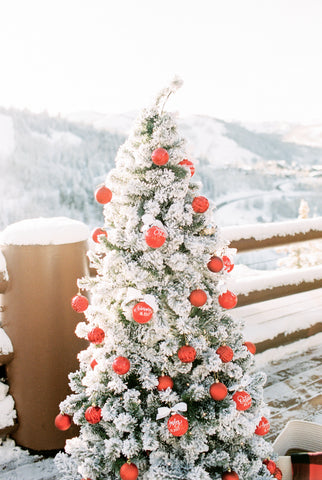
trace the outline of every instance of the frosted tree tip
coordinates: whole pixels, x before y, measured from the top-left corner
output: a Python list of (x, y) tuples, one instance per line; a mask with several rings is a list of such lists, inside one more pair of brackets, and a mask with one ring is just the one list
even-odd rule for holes
[(183, 81), (180, 77), (176, 75), (173, 79), (170, 84), (170, 87), (173, 92), (177, 91), (180, 87), (181, 88), (184, 82)]

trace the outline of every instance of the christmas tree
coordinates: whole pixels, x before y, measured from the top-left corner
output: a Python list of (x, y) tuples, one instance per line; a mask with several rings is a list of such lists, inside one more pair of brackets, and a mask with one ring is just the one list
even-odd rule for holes
[(225, 276), (233, 267), (228, 246), (222, 239), (217, 227), (211, 224), (213, 206), (200, 192), (201, 185), (192, 181), (195, 169), (193, 163), (187, 159), (184, 140), (178, 135), (175, 115), (164, 110), (166, 100), (180, 85), (180, 80), (174, 80), (169, 87), (162, 90), (151, 107), (141, 113), (129, 137), (117, 154), (116, 166), (95, 193), (98, 202), (104, 204), (105, 227), (94, 232), (97, 250), (88, 254), (97, 276), (78, 280), (79, 293), (72, 300), (73, 309), (85, 314), (86, 320), (77, 324), (76, 335), (89, 340), (89, 347), (79, 354), (80, 368), (69, 376), (73, 394), (60, 404), (60, 413), (55, 420), (58, 428), (67, 429), (72, 420), (80, 427), (80, 435), (66, 442), (65, 452), (57, 455), (56, 462), (65, 480), (85, 480), (167, 480), (174, 479), (197, 480), (235, 479), (246, 480), (280, 478), (280, 472), (271, 458), (272, 447), (262, 436), (268, 432), (267, 409), (263, 400), (264, 373), (254, 373), (254, 345), (244, 341), (241, 331), (242, 326), (226, 312), (237, 304), (237, 297), (225, 288)]

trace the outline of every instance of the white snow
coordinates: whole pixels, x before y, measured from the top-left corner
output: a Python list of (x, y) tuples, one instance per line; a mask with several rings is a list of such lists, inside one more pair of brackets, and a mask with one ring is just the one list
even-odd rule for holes
[(90, 235), (90, 229), (82, 222), (64, 217), (43, 218), (28, 219), (9, 225), (0, 235), (0, 245), (53, 245), (66, 244), (83, 241), (88, 239)]
[(268, 239), (274, 236), (280, 236), (280, 237), (302, 233), (306, 233), (312, 230), (315, 231), (322, 231), (322, 217), (314, 217), (316, 218), (289, 220), (290, 221), (279, 222), (238, 225), (239, 226), (230, 226), (222, 228), (222, 235), (224, 239), (230, 242), (242, 239), (248, 239), (253, 238), (256, 240), (263, 240)]
[(14, 420), (16, 417), (16, 412), (14, 408), (14, 401), (11, 395), (7, 395), (4, 399), (0, 400), (0, 429), (5, 428), (5, 427), (14, 425)]
[(7, 270), (6, 261), (4, 256), (2, 252), (0, 250), (0, 275), (2, 276), (3, 280), (6, 280), (6, 282), (9, 278)]
[(12, 118), (8, 115), (0, 114), (0, 156), (7, 157), (13, 152), (15, 147), (14, 132), (14, 127)]
[(0, 328), (0, 354), (3, 355), (7, 355), (13, 352), (13, 346), (8, 336), (2, 328)]

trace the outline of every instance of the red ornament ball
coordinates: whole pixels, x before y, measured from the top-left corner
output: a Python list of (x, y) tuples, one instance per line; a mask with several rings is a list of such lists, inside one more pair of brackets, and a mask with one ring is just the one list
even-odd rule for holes
[(168, 162), (169, 158), (169, 155), (166, 149), (162, 148), (156, 148), (152, 153), (151, 158), (153, 163), (159, 166), (163, 166), (164, 165)]
[(112, 191), (108, 188), (105, 186), (101, 186), (97, 188), (94, 195), (97, 202), (101, 204), (106, 204), (110, 202), (112, 198)]
[(63, 431), (65, 431), (69, 429), (71, 425), (72, 421), (72, 419), (69, 415), (65, 414), (58, 414), (55, 418), (55, 427), (60, 430)]
[(124, 463), (120, 469), (120, 476), (122, 480), (135, 480), (138, 478), (139, 472), (137, 466), (133, 463)]
[(79, 313), (85, 312), (84, 311), (88, 308), (89, 303), (87, 298), (85, 296), (78, 294), (72, 298), (71, 303), (72, 309)]
[(216, 351), (223, 363), (227, 363), (231, 361), (233, 359), (234, 353), (230, 346), (224, 345), (222, 346), (220, 346)]
[(179, 414), (173, 414), (169, 419), (167, 423), (167, 425), (169, 432), (173, 435), (178, 437), (184, 435), (187, 431), (189, 427), (189, 424), (187, 419), (181, 415)]
[(180, 162), (179, 161), (179, 165), (184, 166), (188, 166), (190, 169), (191, 178), (193, 176), (195, 172), (195, 168), (193, 162), (192, 162), (187, 159), (185, 159)]
[(95, 243), (100, 243), (99, 237), (103, 235), (107, 238), (107, 234), (106, 230), (105, 230), (101, 228), (97, 228), (93, 230), (92, 234), (92, 238)]
[(98, 364), (96, 360), (94, 358), (90, 364), (91, 367), (94, 371), (95, 366)]
[(268, 470), (271, 474), (274, 474), (275, 471), (277, 467), (276, 468), (276, 464), (273, 460), (267, 459), (266, 458), (263, 462), (264, 466), (265, 464)]
[(132, 312), (133, 319), (138, 323), (143, 324), (148, 322), (152, 318), (153, 314), (153, 310), (147, 303), (143, 302), (139, 302), (133, 307)]
[(260, 421), (255, 430), (255, 434), (262, 436), (267, 434), (268, 433), (270, 429), (270, 425), (268, 420), (264, 417), (262, 417)]
[(233, 471), (229, 472), (224, 472), (222, 476), (222, 480), (239, 480), (239, 477), (237, 473)]
[(113, 361), (112, 367), (115, 373), (116, 373), (119, 375), (123, 375), (127, 373), (130, 369), (130, 362), (126, 357), (120, 356)]
[(232, 397), (236, 404), (236, 409), (242, 411), (248, 410), (251, 406), (252, 402), (251, 396), (247, 392), (243, 391), (237, 391)]
[(195, 289), (197, 290), (193, 290), (190, 295), (189, 298), (190, 303), (194, 306), (199, 307), (203, 306), (206, 303), (207, 299), (207, 295), (204, 291), (200, 289)]
[(274, 473), (274, 478), (276, 478), (278, 480), (282, 480), (283, 476), (282, 472), (277, 466)]
[(242, 344), (245, 346), (246, 346), (250, 353), (255, 354), (256, 352), (256, 347), (254, 343), (247, 341)]
[(222, 259), (224, 266), (224, 270), (228, 273), (232, 271), (234, 267), (234, 264), (233, 264), (228, 256), (224, 255), (222, 258)]
[(216, 256), (215, 256), (211, 258), (207, 265), (208, 269), (212, 272), (217, 273), (221, 271), (222, 270), (224, 265), (222, 260), (220, 257)]
[(105, 337), (105, 332), (99, 327), (94, 327), (88, 334), (87, 336), (89, 341), (92, 343), (97, 344), (101, 344), (103, 341)]
[(145, 235), (145, 240), (148, 246), (152, 248), (158, 248), (162, 246), (165, 243), (167, 236), (166, 232), (163, 229), (156, 226), (152, 226), (152, 227), (148, 229)]
[(237, 296), (233, 293), (228, 290), (227, 291), (221, 294), (218, 298), (219, 303), (222, 307), (226, 309), (230, 309), (234, 308), (237, 304)]
[(228, 393), (227, 388), (224, 384), (220, 382), (215, 382), (217, 383), (213, 383), (210, 388), (210, 394), (213, 399), (217, 401), (221, 401), (226, 398), (227, 394)]
[(182, 346), (178, 351), (177, 355), (181, 362), (186, 363), (191, 363), (195, 360), (196, 356), (196, 350), (191, 346)]
[(159, 382), (157, 387), (158, 391), (163, 391), (167, 389), (168, 388), (172, 389), (173, 387), (173, 381), (170, 376), (164, 375), (158, 377), (158, 382)]
[(92, 407), (88, 407), (85, 412), (85, 418), (89, 424), (96, 424), (100, 422), (102, 420), (101, 409), (100, 407), (96, 406), (90, 406)]
[(192, 202), (192, 206), (193, 210), (197, 213), (202, 213), (206, 212), (209, 207), (209, 202), (207, 198), (203, 196), (197, 196), (199, 197), (195, 197)]

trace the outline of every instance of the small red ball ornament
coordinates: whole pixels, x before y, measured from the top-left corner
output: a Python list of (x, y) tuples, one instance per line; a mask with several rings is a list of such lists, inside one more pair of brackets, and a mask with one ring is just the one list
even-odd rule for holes
[(237, 296), (233, 293), (228, 290), (227, 291), (221, 294), (218, 298), (219, 303), (222, 307), (226, 309), (230, 309), (234, 308), (237, 304)]
[(206, 212), (209, 207), (209, 202), (207, 198), (203, 196), (197, 196), (199, 197), (195, 197), (192, 202), (192, 206), (193, 210), (197, 213), (202, 213)]
[(168, 388), (172, 389), (173, 387), (173, 381), (170, 376), (164, 375), (158, 377), (158, 382), (159, 382), (157, 387), (158, 391), (163, 391), (167, 389)]
[(276, 468), (276, 464), (273, 460), (267, 459), (266, 458), (263, 462), (264, 466), (265, 464), (268, 470), (271, 474), (274, 474), (275, 471), (277, 467)]
[(85, 412), (85, 418), (89, 424), (96, 424), (100, 422), (102, 420), (101, 409), (100, 407), (96, 406), (90, 406), (92, 407), (88, 407)]
[(255, 354), (256, 352), (256, 347), (254, 343), (247, 341), (242, 344), (245, 346), (246, 346), (250, 353)]
[(267, 434), (268, 433), (270, 429), (270, 425), (268, 420), (264, 417), (262, 417), (260, 421), (255, 430), (255, 434), (262, 436)]
[(96, 360), (94, 358), (90, 364), (91, 367), (94, 371), (95, 366), (98, 364)]
[(132, 312), (133, 319), (138, 323), (143, 324), (148, 322), (152, 318), (153, 314), (153, 310), (147, 303), (143, 302), (139, 302), (133, 307)]
[(166, 232), (163, 229), (156, 226), (152, 226), (152, 227), (148, 229), (145, 235), (145, 240), (148, 246), (152, 248), (158, 248), (162, 246), (165, 243), (167, 236)]
[(192, 305), (198, 307), (202, 306), (206, 303), (207, 299), (207, 295), (204, 291), (200, 289), (197, 289), (192, 291), (189, 297), (189, 300)]
[(282, 472), (277, 466), (274, 473), (274, 478), (276, 478), (278, 480), (282, 480), (283, 476)]
[(103, 341), (105, 337), (105, 332), (99, 327), (94, 327), (88, 334), (87, 336), (89, 341), (92, 343), (97, 344), (101, 344)]
[(239, 477), (237, 473), (233, 471), (229, 472), (224, 472), (222, 476), (222, 480), (239, 480)]
[(232, 397), (236, 404), (236, 409), (241, 411), (245, 411), (251, 407), (252, 401), (251, 397), (248, 392), (242, 391), (237, 391)]
[(210, 394), (213, 399), (217, 401), (221, 401), (226, 398), (227, 394), (228, 393), (227, 388), (224, 384), (220, 382), (215, 382), (217, 383), (213, 383), (210, 388)]
[(137, 467), (134, 463), (130, 463), (126, 462), (128, 463), (124, 463), (120, 469), (120, 476), (122, 480), (135, 480), (138, 478), (139, 472)]
[(110, 202), (112, 198), (112, 191), (108, 188), (105, 186), (101, 186), (97, 188), (94, 195), (97, 202), (101, 204), (106, 204)]
[(227, 363), (231, 361), (233, 359), (234, 353), (230, 346), (224, 345), (222, 346), (220, 346), (216, 351), (223, 363)]
[(71, 303), (72, 309), (79, 313), (85, 312), (84, 311), (88, 308), (89, 303), (87, 298), (85, 296), (78, 294), (72, 298)]
[(184, 435), (187, 431), (189, 427), (189, 424), (187, 419), (181, 415), (179, 414), (173, 414), (169, 419), (167, 423), (168, 430), (169, 430), (171, 434), (178, 437)]
[(107, 234), (106, 230), (105, 230), (101, 228), (96, 228), (92, 233), (92, 238), (95, 243), (100, 243), (99, 237), (103, 235), (107, 238)]
[(208, 269), (212, 272), (217, 273), (221, 271), (222, 270), (224, 265), (222, 260), (220, 257), (216, 256), (215, 256), (211, 258), (207, 265)]
[(151, 157), (153, 163), (159, 166), (163, 166), (164, 165), (168, 162), (169, 158), (169, 155), (166, 149), (162, 148), (157, 148), (159, 149), (155, 149), (152, 154)]
[(234, 267), (234, 264), (233, 264), (228, 256), (224, 255), (222, 258), (222, 259), (224, 266), (224, 270), (228, 273), (232, 271)]
[(116, 373), (119, 375), (123, 375), (127, 373), (130, 369), (130, 362), (126, 357), (120, 356), (113, 361), (112, 367), (115, 373)]
[(181, 362), (186, 363), (191, 363), (195, 360), (196, 356), (196, 350), (193, 348), (195, 347), (184, 345), (186, 346), (182, 346), (178, 351), (177, 355)]
[(188, 166), (190, 169), (191, 178), (193, 176), (195, 172), (195, 168), (193, 162), (192, 162), (187, 159), (185, 159), (180, 162), (179, 161), (179, 165), (184, 166)]
[(69, 429), (71, 425), (72, 421), (72, 419), (69, 415), (65, 414), (58, 414), (55, 418), (55, 427), (60, 430), (63, 431), (65, 431)]

